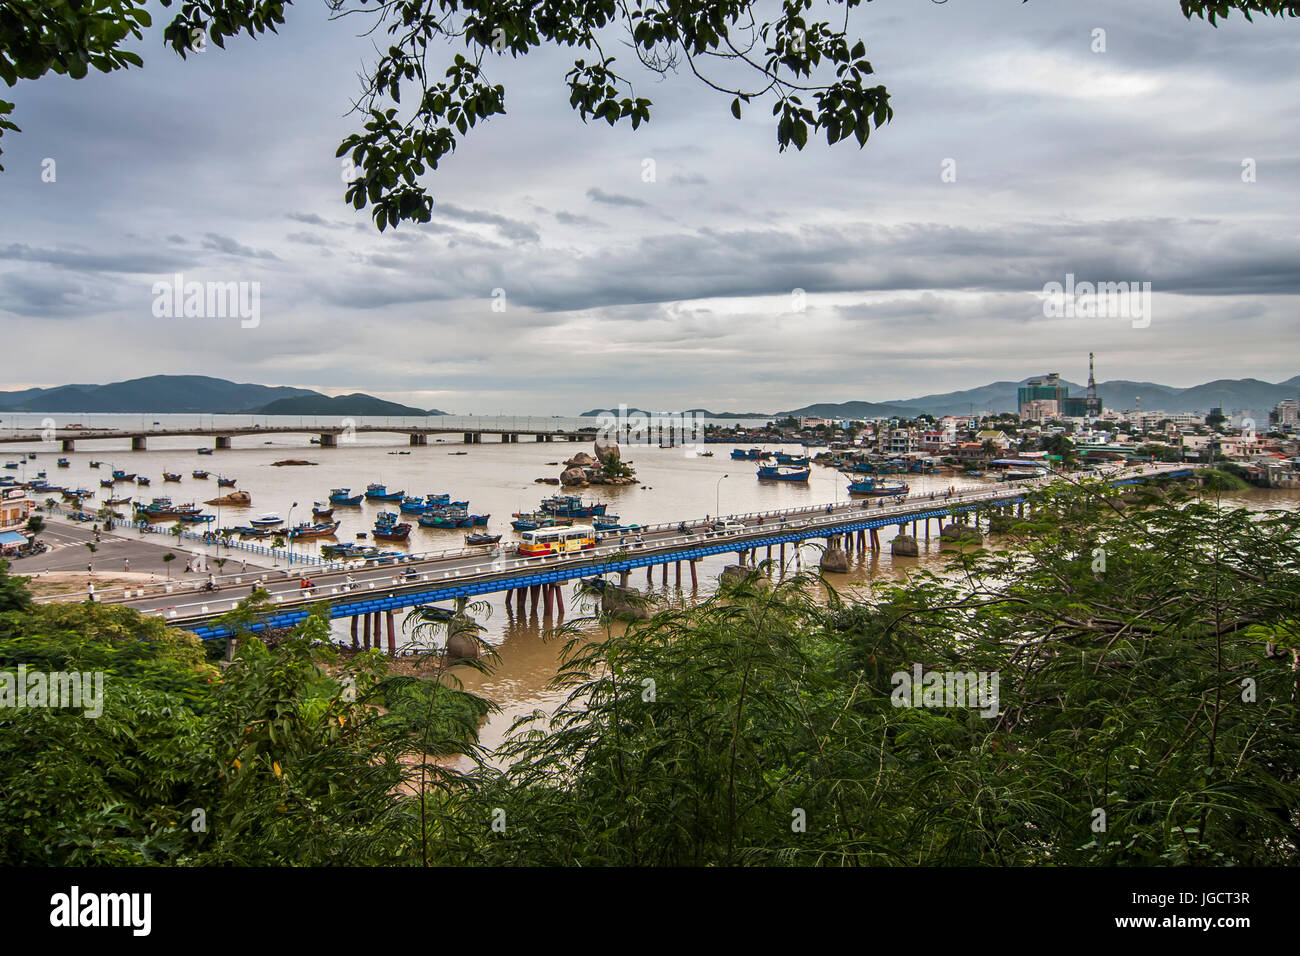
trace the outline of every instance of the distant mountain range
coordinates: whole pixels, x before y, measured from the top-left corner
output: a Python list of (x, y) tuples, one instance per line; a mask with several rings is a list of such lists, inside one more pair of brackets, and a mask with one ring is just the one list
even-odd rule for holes
[[(1280, 383), (1272, 384), (1256, 379), (1223, 379), (1183, 389), (1153, 383), (1120, 380), (1098, 383), (1098, 393), (1106, 410), (1129, 410), (1141, 405), (1142, 409), (1175, 412), (1207, 411), (1213, 407), (1221, 407), (1228, 413), (1238, 409), (1266, 411), (1284, 399), (1296, 399), (1300, 391), (1300, 374)], [(841, 403), (820, 403), (778, 413), (774, 417), (795, 416), (853, 419), (914, 416), (922, 413), (963, 416), (973, 413), (993, 414), (1018, 411), (1017, 390), (1027, 379), (1020, 382), (1002, 381), (973, 389), (921, 396), (917, 398), (878, 403), (856, 401)], [(1086, 386), (1062, 380), (1072, 397), (1086, 395)]]
[[(700, 408), (694, 408), (683, 411), (657, 412), (640, 409), (629, 408), (624, 411), (629, 415), (638, 414), (647, 416), (664, 415), (699, 415), (706, 418), (736, 418), (767, 419), (772, 417), (770, 413), (754, 412), (714, 412)], [(619, 415), (619, 409), (594, 409), (580, 413), (579, 417), (597, 417), (603, 414)]]
[(190, 414), (209, 413), (306, 415), (399, 415), (407, 417), (448, 414), (437, 409), (425, 410), (390, 402), (360, 393), (331, 397), (309, 389), (240, 383), (204, 376), (155, 375), (106, 385), (81, 384), (0, 392), (0, 412), (53, 413), (109, 413)]

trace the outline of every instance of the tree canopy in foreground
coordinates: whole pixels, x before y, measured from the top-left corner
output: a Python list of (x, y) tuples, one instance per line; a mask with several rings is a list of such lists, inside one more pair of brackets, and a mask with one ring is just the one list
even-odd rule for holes
[[(578, 53), (564, 77), (572, 107), (584, 121), (629, 122), (634, 129), (651, 118), (652, 100), (636, 94), (635, 73), (690, 73), (705, 89), (720, 95), (738, 120), (749, 103), (771, 104), (778, 147), (804, 149), (810, 135), (822, 135), (830, 145), (851, 139), (864, 147), (871, 131), (892, 119), (889, 92), (875, 80), (864, 39), (850, 32), (850, 12), (864, 0), (784, 0), (778, 5), (749, 0), (542, 0), (325, 0), (334, 17), (360, 19), (364, 32), (388, 36), (388, 46), (366, 70), (355, 108), (363, 127), (342, 140), (337, 156), (349, 156), (355, 176), (346, 188), (346, 200), (359, 210), (368, 206), (378, 227), (430, 220), (433, 202), (422, 181), (474, 126), (506, 111), (506, 89), (489, 78), (494, 58), (524, 56), (537, 49), (560, 48)], [(9, 86), (53, 72), (81, 79), (92, 69), (104, 72), (144, 65), (140, 54), (126, 47), (152, 25), (151, 6), (173, 7), (173, 0), (3, 0), (0, 4), (0, 78)], [(164, 31), (165, 42), (182, 57), (244, 34), (255, 37), (284, 23), (287, 0), (180, 0)], [(1184, 15), (1214, 24), (1232, 14), (1300, 17), (1296, 3), (1281, 0), (1179, 0)], [(0, 100), (0, 133), (19, 130), (10, 118), (14, 104)], [(634, 64), (626, 70), (612, 51), (631, 46)]]

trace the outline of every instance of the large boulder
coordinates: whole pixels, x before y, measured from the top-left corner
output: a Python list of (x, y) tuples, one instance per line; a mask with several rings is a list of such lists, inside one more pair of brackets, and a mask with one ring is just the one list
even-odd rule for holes
[(602, 612), (624, 620), (642, 620), (651, 618), (651, 612), (645, 596), (635, 588), (618, 586), (612, 583), (606, 583), (601, 595)]
[(235, 491), (221, 497), (204, 502), (209, 505), (246, 506), (251, 505), (251, 495), (245, 491)]
[[(719, 576), (719, 581), (722, 586), (736, 586), (743, 582), (754, 572), (753, 568), (743, 565), (729, 565), (724, 567)], [(755, 580), (755, 587), (762, 589), (771, 587), (771, 583), (768, 579), (760, 574)]]
[(946, 543), (973, 544), (981, 544), (984, 536), (977, 530), (971, 526), (959, 524), (951, 524), (946, 526), (941, 530), (940, 537)]
[(579, 452), (570, 459), (564, 462), (565, 467), (588, 467), (593, 466), (598, 463), (590, 456), (583, 452)]
[(824, 550), (821, 556), (820, 563), (821, 570), (837, 573), (847, 573), (849, 569), (849, 563), (847, 554), (842, 548), (836, 546)]
[(919, 557), (919, 545), (916, 538), (910, 535), (897, 535), (891, 542), (891, 554), (895, 556)]
[(561, 485), (568, 487), (575, 486), (584, 486), (588, 484), (586, 473), (583, 468), (575, 466), (566, 469), (561, 475), (559, 480)]
[(611, 458), (616, 463), (621, 462), (621, 451), (619, 445), (616, 441), (601, 439), (597, 439), (594, 444), (594, 451), (596, 459), (602, 463)]
[(446, 642), (446, 658), (449, 662), (463, 660), (473, 660), (479, 657), (480, 650), (477, 642), (467, 633), (453, 633)]

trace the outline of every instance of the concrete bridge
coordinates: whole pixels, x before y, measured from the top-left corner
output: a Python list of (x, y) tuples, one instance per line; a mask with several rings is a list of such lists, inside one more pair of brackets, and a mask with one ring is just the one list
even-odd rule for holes
[[(526, 599), (535, 611), (543, 598), (548, 615), (556, 604), (563, 614), (562, 586), (577, 579), (616, 574), (624, 586), (633, 572), (644, 568), (649, 578), (658, 566), (666, 585), (671, 564), (679, 586), (685, 563), (693, 586), (698, 584), (696, 562), (710, 556), (735, 552), (741, 565), (756, 563), (760, 548), (785, 566), (785, 547), (823, 538), (831, 548), (880, 550), (879, 529), (893, 527), (923, 529), (928, 540), (932, 521), (939, 530), (945, 521), (973, 519), (977, 527), (980, 515), (1020, 511), (1028, 494), (1042, 479), (988, 490), (932, 498), (925, 496), (886, 506), (880, 498), (799, 509), (728, 516), (742, 527), (729, 532), (713, 532), (706, 521), (673, 522), (643, 527), (639, 534), (608, 532), (595, 549), (577, 553), (524, 558), (496, 547), (417, 553), (383, 561), (341, 562), (310, 574), (311, 591), (300, 589), (301, 568), (220, 577), (218, 591), (207, 593), (173, 584), (96, 593), (99, 600), (125, 604), (211, 639), (227, 636), (229, 631), (216, 621), (259, 587), (269, 592), (273, 610), (253, 630), (285, 628), (303, 621), (312, 605), (328, 601), (332, 618), (350, 617), (355, 644), (359, 619), (363, 623), (367, 648), (373, 626), (375, 646), (379, 646), (381, 622), (386, 617), (390, 650), (394, 649), (394, 612), (419, 605), (450, 601), (462, 608), (470, 598), (504, 591), (522, 613)], [(1155, 478), (1188, 478), (1194, 473), (1184, 465), (1159, 465), (1127, 470), (1111, 480), (1114, 485), (1136, 484)]]
[(215, 449), (231, 449), (234, 437), (280, 434), (317, 435), (320, 447), (335, 447), (361, 433), (406, 434), (411, 446), (426, 446), (430, 435), (461, 435), (465, 444), (481, 444), (485, 435), (496, 436), (500, 443), (516, 443), (525, 435), (537, 442), (566, 441), (592, 441), (596, 436), (596, 428), (575, 431), (562, 429), (550, 431), (501, 427), (466, 428), (462, 426), (433, 426), (342, 424), (336, 426), (264, 426), (155, 428), (151, 429), (59, 429), (17, 430), (0, 436), (0, 444), (30, 444), (58, 442), (63, 451), (75, 451), (77, 442), (130, 439), (132, 450), (146, 450), (148, 438), (177, 437), (211, 437)]

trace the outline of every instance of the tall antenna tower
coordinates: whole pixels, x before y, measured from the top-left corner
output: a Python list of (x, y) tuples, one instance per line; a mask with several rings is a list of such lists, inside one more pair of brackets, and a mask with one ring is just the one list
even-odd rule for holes
[(1094, 371), (1094, 354), (1089, 352), (1089, 374), (1086, 397), (1086, 407), (1088, 415), (1095, 417), (1101, 415), (1101, 403), (1098, 397)]

